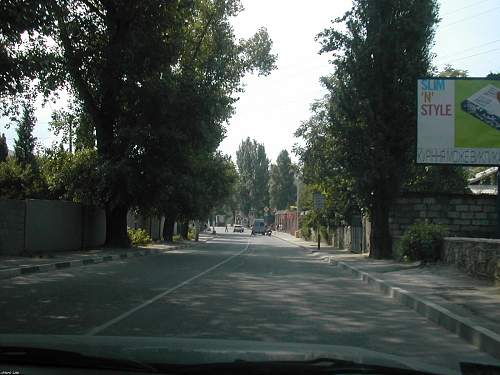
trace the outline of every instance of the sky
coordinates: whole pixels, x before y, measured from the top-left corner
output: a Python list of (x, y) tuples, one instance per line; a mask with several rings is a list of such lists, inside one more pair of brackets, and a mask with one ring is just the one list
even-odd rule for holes
[[(277, 69), (266, 77), (248, 76), (244, 79), (245, 89), (236, 105), (236, 112), (227, 125), (226, 139), (220, 144), (220, 150), (235, 159), (236, 151), (242, 140), (249, 137), (264, 145), (269, 159), (274, 162), (283, 149), (288, 150), (293, 160), (292, 147), (298, 141), (293, 135), (298, 126), (310, 117), (310, 103), (326, 94), (319, 82), (320, 77), (331, 73), (333, 68), (327, 55), (319, 55), (320, 44), (315, 41), (315, 36), (331, 24), (331, 20), (342, 15), (351, 5), (350, 0), (311, 0), (307, 1), (287, 0), (242, 0), (245, 10), (232, 21), (237, 37), (248, 38), (260, 27), (265, 26), (273, 42), (273, 53), (278, 54)], [(500, 0), (439, 0), (441, 23), (437, 27), (433, 51), (436, 55), (433, 63), (440, 69), (447, 63), (456, 68), (467, 70), (470, 77), (482, 77), (491, 72), (500, 72), (500, 35), (498, 23), (500, 16)], [(35, 115), (38, 120), (34, 133), (42, 145), (49, 146), (56, 139), (48, 130), (48, 124), (52, 110), (65, 106), (64, 102), (42, 106), (39, 101)], [(6, 133), (9, 149), (14, 148), (15, 128), (5, 129), (5, 121), (0, 121), (0, 133)]]

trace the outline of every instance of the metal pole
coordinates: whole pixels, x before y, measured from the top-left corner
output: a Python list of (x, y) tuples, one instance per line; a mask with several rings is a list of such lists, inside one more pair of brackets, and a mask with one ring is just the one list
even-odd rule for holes
[(318, 221), (317, 230), (317, 250), (320, 250), (320, 225)]
[(496, 238), (500, 238), (500, 167), (498, 167), (496, 176), (497, 182), (497, 186), (496, 205), (497, 216), (496, 229)]

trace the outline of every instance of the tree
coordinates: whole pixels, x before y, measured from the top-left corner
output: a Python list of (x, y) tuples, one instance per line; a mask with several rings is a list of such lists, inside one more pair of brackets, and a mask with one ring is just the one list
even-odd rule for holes
[(43, 177), (39, 172), (38, 167), (31, 164), (24, 165), (19, 163), (13, 158), (9, 158), (5, 161), (0, 163), (0, 198), (3, 199), (47, 199), (50, 197), (48, 193), (46, 182)]
[(2, 133), (2, 135), (0, 138), (0, 162), (6, 161), (8, 156), (8, 148), (6, 138), (4, 133)]
[(47, 186), (48, 196), (51, 199), (62, 199), (85, 204), (86, 205), (100, 205), (100, 200), (96, 187), (100, 183), (99, 172), (99, 161), (96, 150), (92, 149), (81, 149), (71, 153), (57, 148), (51, 150), (46, 150), (44, 155), (39, 159), (40, 171)]
[(437, 18), (437, 3), (433, 0), (415, 1), (386, 1), (354, 0), (351, 10), (334, 22), (346, 28), (342, 29), (335, 27), (324, 30), (318, 37), (322, 42), (322, 53), (333, 53), (334, 74), (328, 86), (331, 95), (329, 104), (330, 130), (334, 144), (335, 161), (352, 183), (353, 191), (361, 205), (367, 208), (372, 226), (370, 237), (370, 256), (376, 258), (391, 257), (392, 244), (389, 228), (389, 208), (399, 192), (409, 166), (412, 162), (416, 117), (415, 83), (418, 77), (426, 75), (430, 68), (432, 39)]
[(443, 70), (444, 71), (439, 72), (438, 75), (440, 77), (447, 77), (458, 78), (467, 77), (468, 71), (466, 70), (459, 69), (453, 68), (450, 64), (446, 64)]
[[(37, 1), (32, 19), (43, 21), (33, 34), (27, 34), (26, 49), (35, 57), (45, 51), (49, 55), (38, 74), (40, 91), (46, 93), (62, 86), (71, 86), (95, 130), (101, 182), (98, 185), (102, 205), (106, 208), (106, 243), (111, 246), (127, 246), (126, 215), (129, 207), (139, 206), (149, 210), (159, 199), (168, 182), (175, 178), (176, 162), (180, 163), (205, 142), (209, 148), (217, 147), (223, 135), (222, 124), (232, 112), (233, 95), (241, 90), (240, 82), (245, 73), (256, 70), (265, 75), (274, 68), (275, 57), (270, 54), (271, 43), (265, 30), (261, 30), (248, 40), (237, 41), (228, 20), (242, 9), (240, 1), (200, 0), (182, 2), (114, 0), (110, 1), (76, 1), (54, 0), (49, 2)], [(23, 16), (32, 17), (28, 11)]]
[[(305, 190), (312, 199), (312, 192), (321, 192), (325, 197), (325, 208), (324, 213), (329, 224), (338, 225), (341, 221), (349, 218), (352, 213), (362, 207), (358, 201), (354, 189), (354, 183), (353, 178), (338, 161), (336, 151), (336, 142), (331, 128), (329, 111), (331, 100), (331, 96), (327, 94), (321, 99), (315, 101), (311, 106), (312, 115), (308, 120), (303, 122), (294, 135), (300, 137), (305, 141), (305, 146), (301, 147), (296, 145), (293, 151), (298, 155), (301, 165), (302, 177), (307, 187)], [(307, 206), (301, 193), (300, 202), (301, 209), (312, 209), (312, 206)], [(331, 78), (323, 77), (321, 82), (328, 87)]]
[(176, 177), (177, 183), (169, 186), (169, 189), (164, 191), (165, 196), (161, 201), (168, 205), (161, 212), (166, 214), (163, 235), (164, 240), (172, 241), (173, 227), (175, 221), (182, 223), (185, 229), (189, 220), (203, 220), (209, 217), (213, 209), (223, 203), (228, 195), (232, 193), (237, 180), (236, 168), (230, 158), (217, 152), (210, 155), (203, 155), (203, 157), (192, 155), (193, 160), (188, 163)]
[(282, 150), (279, 154), (275, 165), (271, 165), (270, 173), (269, 192), (271, 208), (275, 208), (279, 210), (285, 209), (296, 202), (296, 187), (294, 181), (294, 169), (287, 150)]
[(68, 109), (63, 109), (52, 112), (52, 118), (49, 124), (49, 129), (57, 136), (61, 135), (61, 146), (68, 145), (68, 150), (71, 154), (74, 151), (85, 149), (93, 149), (95, 146), (95, 136), (93, 124), (85, 112), (84, 112), (79, 103), (73, 101), (69, 103)]
[(268, 189), (269, 179), (269, 161), (267, 158), (264, 145), (258, 143), (248, 138), (241, 143), (236, 153), (238, 171), (240, 178), (239, 180), (240, 204), (241, 209), (246, 216), (251, 210), (255, 210), (258, 215), (263, 214), (264, 208), (269, 205), (269, 193)]
[(32, 106), (25, 103), (22, 116), (17, 122), (17, 126), (16, 130), (17, 134), (17, 138), (14, 144), (14, 153), (16, 161), (23, 166), (35, 164), (35, 157), (34, 152), (36, 144), (36, 139), (33, 135), (33, 131), (36, 121)]

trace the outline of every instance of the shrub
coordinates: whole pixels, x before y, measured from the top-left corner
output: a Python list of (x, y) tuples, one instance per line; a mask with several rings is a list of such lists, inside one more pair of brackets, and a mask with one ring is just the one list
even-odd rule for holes
[(446, 234), (446, 230), (442, 226), (425, 222), (417, 222), (408, 228), (401, 239), (398, 251), (397, 251), (402, 259), (407, 259), (411, 261), (421, 260), (421, 261), (425, 262), (429, 261), (434, 262), (440, 258), (443, 239)]
[(332, 243), (332, 237), (327, 228), (321, 225), (320, 230), (321, 239), (327, 243), (329, 245), (333, 244)]
[(310, 240), (312, 236), (312, 233), (311, 228), (310, 228), (306, 226), (302, 226), (301, 230), (300, 228), (300, 233), (303, 239), (304, 238), (306, 240)]
[(188, 240), (194, 240), (196, 237), (196, 229), (193, 225), (193, 227), (189, 227), (188, 232)]
[(140, 228), (135, 229), (129, 228), (128, 231), (128, 236), (132, 245), (135, 246), (145, 245), (151, 243), (152, 241), (151, 237), (150, 236), (144, 229)]
[(181, 240), (181, 236), (178, 234), (174, 235), (173, 234), (172, 240), (175, 241), (179, 241)]

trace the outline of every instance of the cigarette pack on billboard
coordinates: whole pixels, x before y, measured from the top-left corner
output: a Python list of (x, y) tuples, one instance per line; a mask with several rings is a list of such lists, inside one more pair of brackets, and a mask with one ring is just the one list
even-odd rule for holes
[(463, 101), (462, 100), (461, 106), (463, 110), (473, 116), (492, 127), (500, 131), (500, 89), (490, 84), (484, 87)]

